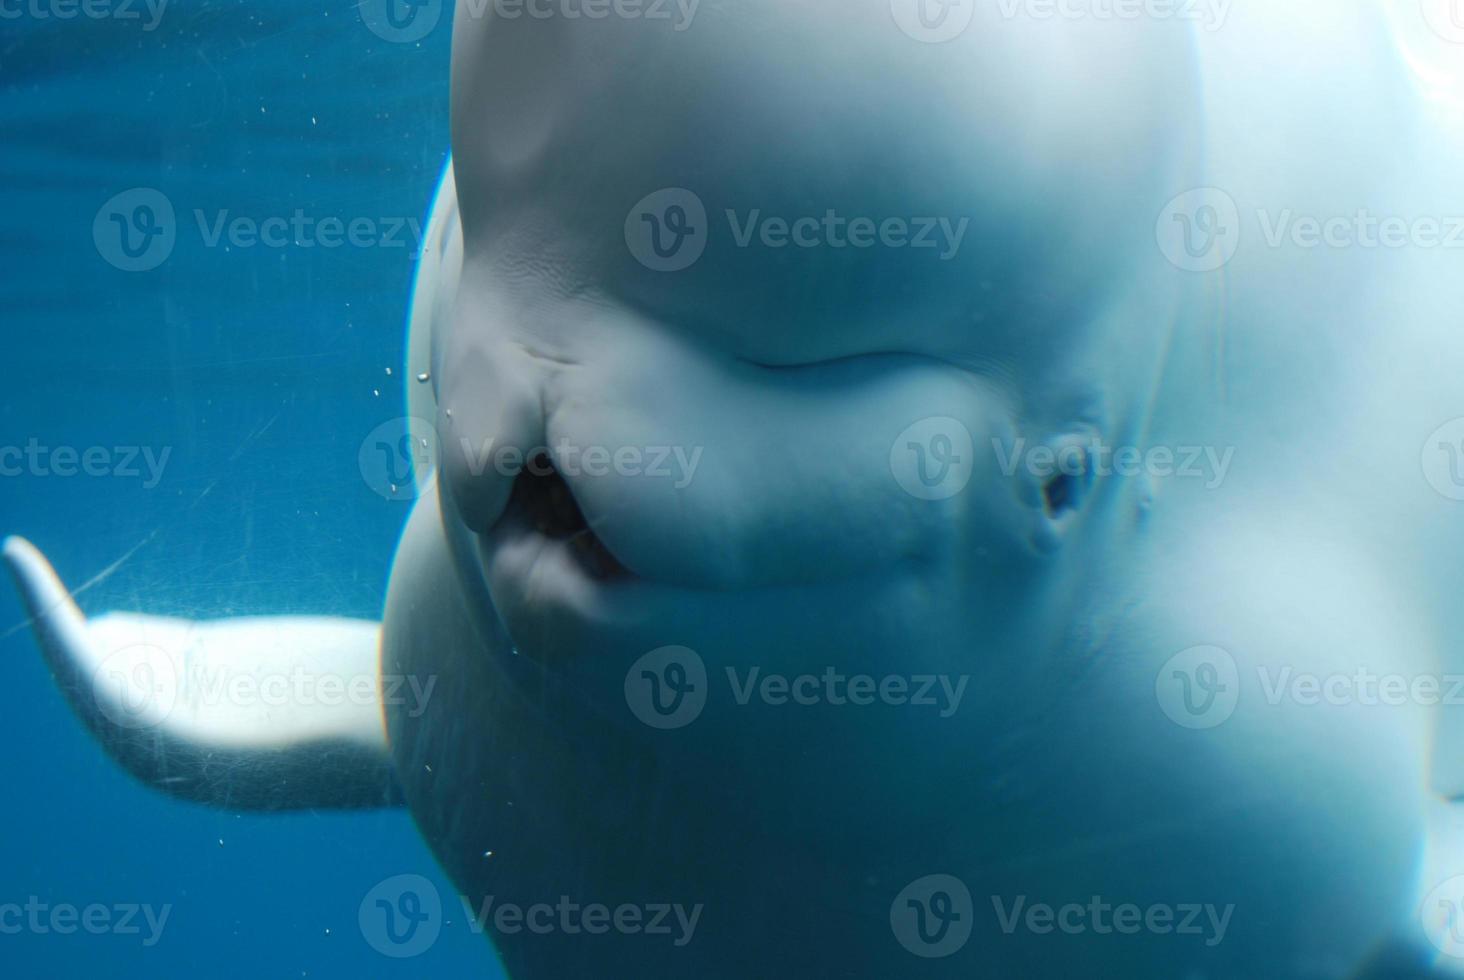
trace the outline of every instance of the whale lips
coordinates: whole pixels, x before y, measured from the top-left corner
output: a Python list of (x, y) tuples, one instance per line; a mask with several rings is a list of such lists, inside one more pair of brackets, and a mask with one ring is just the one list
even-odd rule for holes
[(591, 528), (565, 479), (555, 468), (547, 454), (541, 453), (531, 459), (530, 464), (517, 476), (510, 496), (509, 511), (524, 524), (548, 539), (566, 542), (586, 572), (597, 579), (611, 579), (625, 576), (629, 572), (613, 555)]

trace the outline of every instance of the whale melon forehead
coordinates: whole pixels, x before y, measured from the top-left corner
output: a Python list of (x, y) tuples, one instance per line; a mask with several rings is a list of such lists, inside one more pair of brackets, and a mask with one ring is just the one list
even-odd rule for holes
[[(668, 320), (706, 323), (757, 357), (760, 337), (818, 330), (812, 320), (832, 322), (849, 347), (896, 347), (889, 334), (911, 340), (911, 325), (942, 338), (953, 324), (1014, 331), (1013, 345), (1069, 323), (1125, 278), (1142, 244), (1151, 260), (1154, 218), (1193, 175), (1193, 132), (1198, 124), (1188, 28), (1176, 23), (1003, 19), (999, 4), (979, 4), (966, 32), (946, 44), (922, 44), (900, 29), (887, 0), (737, 0), (699, 5), (688, 27), (639, 19), (458, 17), (454, 49), (453, 141), (468, 253), (502, 264), (499, 280), (603, 292)], [(662, 229), (667, 245), (680, 227), (705, 235), (704, 250), (685, 268), (650, 267), (627, 243), (639, 219), (665, 220), (672, 205), (683, 209)], [(866, 247), (850, 243), (860, 221), (865, 231)]]

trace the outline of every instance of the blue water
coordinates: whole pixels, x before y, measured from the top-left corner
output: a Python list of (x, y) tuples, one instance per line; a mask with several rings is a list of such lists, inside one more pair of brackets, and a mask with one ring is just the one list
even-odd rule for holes
[[(389, 44), (371, 33), (348, 1), (177, 0), (150, 32), (137, 20), (0, 19), (0, 284), (0, 446), (143, 448), (170, 453), (156, 487), (142, 476), (0, 476), (0, 532), (24, 534), (44, 550), (73, 588), (111, 570), (78, 596), (88, 613), (119, 609), (204, 618), (256, 613), (309, 613), (378, 618), (394, 543), (408, 504), (385, 501), (360, 478), (356, 450), (374, 425), (401, 415), (403, 328), (415, 255), (410, 234), (402, 247), (209, 247), (193, 218), (292, 216), (422, 220), (447, 150), (448, 23), (414, 44)], [(430, 952), (410, 960), (385, 959), (369, 946), (356, 923), (359, 903), (374, 884), (397, 873), (422, 873), (453, 894), (404, 811), (263, 816), (208, 809), (150, 793), (108, 761), (56, 692), (8, 588), (0, 592), (0, 653), (6, 668), (0, 723), (5, 808), (0, 813), (0, 903), (171, 907), (158, 942), (145, 947), (148, 935), (24, 930), (0, 937), (0, 975), (11, 977), (281, 977), (498, 975), (488, 944), (454, 916)], [(165, 262), (148, 272), (124, 272), (106, 261), (93, 240), (93, 219), (112, 196), (139, 186), (160, 191), (177, 210), (177, 242)]]

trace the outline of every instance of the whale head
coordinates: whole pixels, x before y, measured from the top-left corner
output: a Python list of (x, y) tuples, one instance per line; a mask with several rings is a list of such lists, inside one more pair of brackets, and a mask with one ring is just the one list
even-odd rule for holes
[[(1031, 655), (1061, 640), (1091, 590), (1092, 557), (1132, 530), (1142, 499), (1131, 487), (1103, 486), (1076, 448), (1139, 439), (1176, 304), (1174, 286), (1138, 243), (1152, 236), (1152, 202), (1191, 168), (1192, 58), (1186, 34), (1171, 27), (1023, 24), (984, 11), (956, 40), (932, 46), (903, 31), (887, 3), (743, 3), (702, 7), (688, 29), (644, 20), (459, 16), (454, 47), (454, 160), (466, 255), (455, 313), (437, 344), (443, 501), (468, 538), (466, 575), (483, 580), (519, 654), (616, 690), (625, 659), (671, 643), (691, 648), (718, 668), (756, 662), (799, 673), (835, 663), (853, 670), (971, 673), (978, 689), (1000, 691), (1017, 647)], [(1028, 466), (1031, 453), (1049, 453), (1062, 465)]]
[[(1090, 446), (1144, 446), (1187, 287), (1154, 243), (1155, 216), (1198, 179), (1202, 114), (1193, 38), (1182, 23), (1003, 17), (998, 6), (946, 5), (971, 17), (955, 34), (889, 0), (744, 0), (702, 5), (688, 28), (641, 18), (506, 17), (460, 5), (453, 48), (453, 158), (462, 232), (461, 283), (431, 342), (440, 460), (427, 511), (452, 560), (439, 568), (409, 530), (387, 613), (386, 663), (454, 679), (421, 720), (391, 720), (397, 762), (410, 806), (454, 878), (470, 895), (707, 901), (699, 969), (741, 976), (768, 968), (747, 934), (767, 938), (783, 966), (896, 975), (915, 961), (890, 937), (890, 902), (903, 885), (937, 871), (981, 879), (992, 895), (1236, 897), (1261, 917), (1313, 893), (1251, 878), (1239, 884), (1211, 856), (1250, 841), (1255, 820), (1287, 819), (1265, 848), (1287, 850), (1315, 824), (1292, 818), (1297, 794), (1275, 791), (1271, 728), (1236, 726), (1234, 740), (1197, 750), (1155, 704), (1154, 678), (1165, 660), (1204, 633), (1203, 573), (1175, 562), (1173, 616), (1131, 623), (1175, 555), (1175, 524), (1154, 543), (1151, 487), (1095, 467)], [(627, 949), (498, 937), (510, 970), (554, 972), (605, 963)], [(1305, 792), (1356, 804), (1359, 829), (1404, 821), (1334, 764), (1316, 770)], [(1007, 936), (984, 915), (990, 963), (1059, 969), (1080, 947)], [(1213, 767), (1239, 758), (1257, 774), (1225, 820), (1214, 815)], [(1243, 608), (1255, 587), (1238, 544), (1203, 569), (1233, 586), (1225, 602)], [(1194, 961), (1138, 943), (1112, 962), (1176, 971)], [(1345, 903), (1337, 921), (1364, 921), (1403, 887), (1389, 879), (1370, 903)], [(1294, 869), (1300, 882), (1336, 856), (1321, 846)], [(686, 963), (635, 947), (634, 963), (680, 970)], [(819, 909), (818, 943), (806, 942), (808, 906)], [(1370, 870), (1399, 858), (1394, 846), (1364, 860)], [(1339, 737), (1350, 746), (1375, 734), (1364, 724)]]

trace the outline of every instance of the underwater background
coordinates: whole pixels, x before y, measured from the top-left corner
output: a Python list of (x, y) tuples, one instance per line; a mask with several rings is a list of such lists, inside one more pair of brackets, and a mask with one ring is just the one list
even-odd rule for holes
[[(439, 9), (424, 37), (394, 36), (348, 1), (252, 0), (104, 1), (66, 20), (67, 3), (6, 0), (0, 6), (0, 310), (6, 356), (0, 359), (0, 445), (28, 452), (0, 476), (0, 533), (24, 534), (47, 554), (89, 615), (117, 609), (198, 618), (290, 613), (379, 618), (392, 553), (410, 502), (387, 499), (357, 461), (364, 439), (404, 413), (403, 346), (418, 235), (448, 151), (449, 12)], [(149, 906), (168, 915), (156, 932), (138, 912), (133, 932), (37, 929), (0, 933), (0, 975), (7, 977), (162, 977), (500, 976), (487, 941), (473, 932), (406, 811), (261, 815), (209, 809), (149, 792), (110, 761), (57, 693), (10, 588), (0, 589), (0, 653), (6, 669), (0, 737), (4, 790), (0, 822), (0, 904), (87, 907)], [(446, 923), (428, 951), (393, 960), (374, 950), (357, 919), (363, 901), (377, 884), (401, 874), (425, 874), (441, 892)], [(122, 213), (138, 237), (155, 230), (136, 209), (160, 196), (175, 210), (172, 240), (137, 237), (125, 251), (109, 216)], [(307, 234), (286, 242), (213, 232), (240, 217), (255, 223), (300, 214)], [(106, 475), (67, 474), (66, 450), (105, 449)], [(354, 240), (330, 248), (324, 219), (365, 220)]]
[[(379, 618), (396, 541), (410, 509), (410, 471), (375, 455), (405, 433), (404, 332), (421, 235), (447, 154), (451, 3), (440, 0), (0, 0), (0, 446), (0, 534), (24, 534), (49, 557), (86, 612), (133, 611), (198, 619), (293, 614)], [(246, 814), (181, 802), (146, 789), (111, 762), (56, 689), (13, 592), (0, 576), (0, 655), (5, 667), (0, 731), (0, 979), (68, 977), (347, 978), (502, 977), (489, 944), (473, 927), (406, 810)], [(1401, 61), (1464, 126), (1464, 57), (1425, 42), (1416, 0), (1393, 0), (1388, 15), (1415, 32), (1397, 37)], [(371, 913), (378, 898), (405, 899), (403, 876), (424, 876), (441, 901), (442, 921), (424, 941), (394, 946)], [(56, 929), (54, 911), (101, 909), (111, 927)], [(97, 474), (70, 471), (89, 452), (106, 462)], [(36, 908), (41, 928), (6, 912)]]

